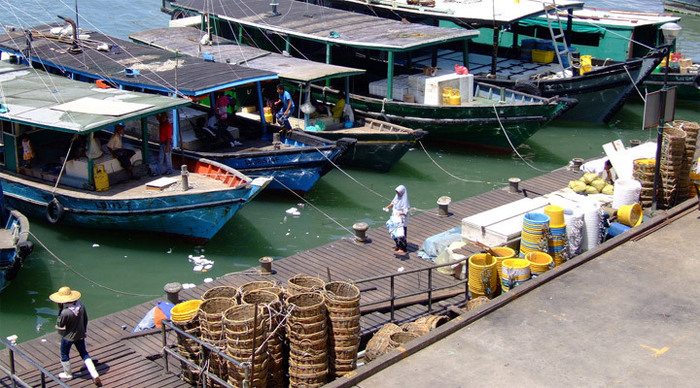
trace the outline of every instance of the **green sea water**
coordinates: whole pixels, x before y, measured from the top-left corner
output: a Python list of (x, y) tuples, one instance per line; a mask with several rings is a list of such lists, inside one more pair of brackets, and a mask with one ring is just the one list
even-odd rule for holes
[[(381, 209), (387, 201), (356, 183), (339, 171), (333, 171), (323, 178), (303, 200), (294, 196), (262, 195), (240, 212), (203, 248), (175, 239), (145, 234), (102, 231), (51, 225), (40, 219), (30, 219), (32, 232), (48, 249), (37, 243), (34, 252), (17, 278), (0, 296), (0, 336), (16, 334), (25, 341), (53, 330), (55, 307), (48, 299), (49, 294), (65, 284), (80, 291), (93, 319), (160, 296), (163, 284), (173, 281), (200, 283), (207, 277), (215, 277), (256, 266), (260, 256), (281, 257), (349, 236), (347, 229), (355, 222), (364, 221), (374, 227), (383, 225), (386, 215)], [(428, 148), (428, 153), (441, 168), (435, 165), (420, 148), (410, 151), (390, 173), (381, 174), (358, 170), (346, 170), (354, 179), (389, 198), (398, 184), (407, 185), (413, 207), (433, 209), (437, 197), (449, 194), (455, 201), (503, 186), (509, 177), (529, 178), (541, 174), (514, 155), (477, 153), (459, 148), (435, 145)], [(518, 150), (532, 167), (547, 171), (561, 167), (574, 157), (590, 158), (602, 155), (601, 144), (620, 138), (626, 143), (633, 139), (647, 140), (655, 137), (655, 131), (641, 131), (642, 104), (634, 101), (627, 104), (609, 125), (555, 123), (540, 131)], [(113, 2), (95, 0), (81, 3), (81, 13), (85, 19), (84, 28), (91, 28), (87, 23), (98, 24), (102, 31), (122, 37), (133, 31), (165, 25), (168, 18), (158, 12), (159, 2), (144, 0)], [(72, 2), (26, 1), (23, 10), (17, 9), (18, 2), (0, 0), (0, 23), (30, 25), (48, 21), (57, 13), (69, 14)], [(700, 58), (700, 21), (688, 18), (680, 47)], [(187, 256), (202, 253), (216, 264), (208, 273), (194, 273)], [(697, 103), (679, 106), (676, 117), (700, 121)], [(637, 9), (658, 10), (657, 1), (638, 1)], [(301, 217), (286, 217), (285, 210), (293, 206), (300, 207)], [(104, 7), (110, 7), (112, 16), (105, 24), (102, 14)], [(616, 5), (599, 1), (592, 4), (611, 7)], [(459, 180), (449, 176), (442, 169), (465, 180)]]

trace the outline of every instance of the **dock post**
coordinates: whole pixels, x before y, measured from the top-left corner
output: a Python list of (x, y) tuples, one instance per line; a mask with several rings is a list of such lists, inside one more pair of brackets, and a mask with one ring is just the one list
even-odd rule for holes
[(438, 210), (438, 215), (442, 217), (445, 217), (449, 216), (449, 212), (448, 207), (451, 202), (451, 197), (447, 196), (442, 196), (437, 199)]
[(578, 171), (584, 162), (585, 161), (581, 158), (573, 158), (571, 161), (571, 169), (575, 171)]
[(366, 232), (368, 229), (368, 224), (364, 222), (360, 222), (353, 224), (352, 228), (353, 228), (356, 238), (355, 236), (355, 241), (358, 243), (365, 243), (369, 242), (369, 241), (366, 236)]
[(173, 304), (179, 303), (179, 293), (183, 288), (181, 283), (177, 282), (170, 283), (166, 283), (163, 289), (166, 292), (168, 301)]
[(387, 71), (387, 93), (386, 97), (389, 101), (393, 99), (393, 86), (394, 64), (394, 51), (387, 51), (388, 58)]
[(632, 139), (629, 141), (630, 147), (640, 146), (639, 145), (641, 144), (641, 140), (637, 139)]
[(272, 264), (274, 260), (271, 256), (260, 257), (259, 261), (261, 268), (261, 274), (265, 275), (272, 274), (273, 272), (272, 268)]
[(188, 170), (186, 165), (182, 165), (181, 168), (181, 174), (182, 190), (184, 191), (188, 191), (190, 187), (189, 188), (188, 175), (189, 175)]
[(519, 183), (521, 182), (521, 178), (513, 177), (508, 179), (509, 185), (509, 192), (512, 193), (516, 194), (520, 192), (519, 187)]

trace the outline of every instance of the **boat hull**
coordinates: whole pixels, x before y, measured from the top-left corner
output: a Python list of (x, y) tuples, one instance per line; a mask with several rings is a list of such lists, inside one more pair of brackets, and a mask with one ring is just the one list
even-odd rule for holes
[(15, 279), (32, 249), (31, 242), (27, 242), (27, 238), (29, 233), (29, 224), (25, 216), (16, 210), (8, 211), (9, 215), (5, 223), (4, 228), (8, 230), (17, 229), (17, 238), (12, 247), (0, 249), (0, 292), (9, 286), (10, 282)]
[(309, 141), (310, 136), (303, 134), (292, 134), (281, 138), (282, 142), (293, 147), (276, 150), (248, 152), (211, 152), (184, 150), (183, 152), (188, 155), (210, 159), (236, 169), (245, 174), (252, 177), (274, 177), (273, 181), (268, 185), (268, 190), (290, 190), (301, 193), (309, 192), (319, 179), (333, 168), (331, 161), (335, 162), (348, 147), (349, 143), (344, 140), (334, 144), (323, 141)]
[[(470, 145), (498, 150), (509, 150), (520, 145), (547, 123), (575, 105), (575, 101), (562, 99), (546, 104), (513, 105), (496, 103), (498, 118), (493, 107), (488, 105), (464, 107), (432, 106), (391, 101), (385, 101), (375, 98), (351, 94), (351, 103), (354, 111), (363, 116), (378, 119), (414, 129), (421, 129), (429, 133), (429, 140), (454, 141)], [(507, 131), (507, 137), (503, 132), (501, 125)]]
[(331, 140), (337, 140), (343, 137), (351, 137), (357, 140), (354, 146), (341, 155), (337, 163), (340, 165), (373, 170), (383, 172), (389, 171), (415, 144), (426, 132), (420, 131), (413, 131), (412, 133), (400, 132), (374, 133), (355, 133), (351, 134), (337, 133), (331, 131), (314, 132), (314, 135)]
[[(676, 95), (677, 99), (686, 100), (696, 102), (700, 101), (700, 74), (685, 74), (672, 73), (668, 74), (667, 83), (669, 87), (674, 86), (676, 87)], [(662, 88), (664, 75), (661, 73), (654, 73), (649, 75), (642, 85), (649, 91), (654, 91)]]
[[(632, 93), (636, 93), (635, 85), (640, 85), (644, 79), (658, 64), (662, 57), (661, 52), (659, 51), (644, 58), (611, 65), (588, 73), (583, 76), (578, 76), (565, 79), (545, 80), (535, 83), (528, 83), (528, 87), (535, 87), (541, 96), (547, 97), (562, 96), (578, 100), (578, 104), (561, 116), (561, 120), (595, 122), (607, 122), (621, 109), (627, 99)], [(490, 83), (518, 90), (524, 83), (513, 80), (498, 78), (494, 79), (481, 76), (479, 78)]]
[[(96, 198), (89, 196), (83, 196), (78, 192), (71, 194), (56, 193), (55, 198), (60, 202), (64, 209), (63, 215), (57, 223), (103, 229), (145, 231), (185, 237), (198, 242), (203, 242), (212, 238), (224, 224), (230, 220), (240, 208), (253, 198), (265, 186), (250, 184), (239, 189), (190, 194), (124, 199)], [(35, 184), (29, 184), (16, 177), (10, 177), (4, 172), (0, 177), (4, 187), (6, 200), (9, 206), (17, 209), (31, 217), (45, 218), (49, 202), (54, 198), (51, 191)]]

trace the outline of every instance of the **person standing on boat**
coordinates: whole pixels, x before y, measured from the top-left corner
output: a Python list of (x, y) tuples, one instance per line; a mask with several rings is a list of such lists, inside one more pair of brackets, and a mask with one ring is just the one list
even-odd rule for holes
[(390, 230), (396, 245), (394, 251), (399, 254), (407, 254), (407, 224), (409, 216), (410, 205), (406, 188), (404, 185), (398, 185), (395, 190), (395, 196), (389, 205), (385, 206), (385, 210), (392, 210), (392, 215), (387, 225), (391, 224)]
[(87, 351), (85, 343), (88, 321), (88, 316), (85, 308), (80, 301), (81, 293), (66, 286), (65, 286), (49, 296), (50, 300), (58, 304), (59, 308), (59, 314), (57, 320), (56, 328), (61, 338), (60, 348), (61, 362), (63, 372), (59, 374), (59, 378), (66, 380), (72, 379), (71, 365), (70, 360), (70, 350), (72, 346), (76, 347), (96, 386), (102, 386), (99, 375), (91, 358)]
[(33, 147), (29, 138), (26, 134), (22, 136), (21, 141), (22, 153), (23, 167), (27, 168), (31, 168), (32, 161), (35, 157)]
[(118, 160), (120, 164), (129, 174), (132, 179), (137, 179), (133, 171), (131, 161), (131, 157), (135, 156), (135, 151), (123, 148), (122, 140), (125, 128), (123, 124), (116, 124), (114, 133), (107, 144), (106, 147), (111, 154)]
[(173, 127), (168, 117), (168, 113), (162, 112), (156, 116), (159, 123), (159, 143), (160, 145), (158, 163), (159, 174), (171, 175), (173, 173), (172, 158), (172, 147)]
[(284, 127), (286, 129), (291, 129), (291, 125), (289, 121), (289, 117), (294, 114), (295, 109), (295, 105), (291, 96), (289, 92), (284, 89), (283, 85), (279, 84), (277, 87), (277, 92), (279, 96), (279, 100), (275, 104), (281, 105), (280, 109), (276, 115), (277, 123)]

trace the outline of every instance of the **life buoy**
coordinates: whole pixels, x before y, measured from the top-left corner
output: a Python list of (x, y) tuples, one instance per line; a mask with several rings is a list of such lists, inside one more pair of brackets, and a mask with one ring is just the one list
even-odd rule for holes
[(534, 84), (530, 82), (516, 82), (513, 87), (512, 89), (519, 92), (528, 94), (536, 96), (540, 96), (541, 94), (539, 88)]
[(61, 219), (64, 213), (64, 208), (62, 204), (55, 198), (48, 203), (46, 213), (46, 217), (49, 222), (53, 224), (58, 223)]

